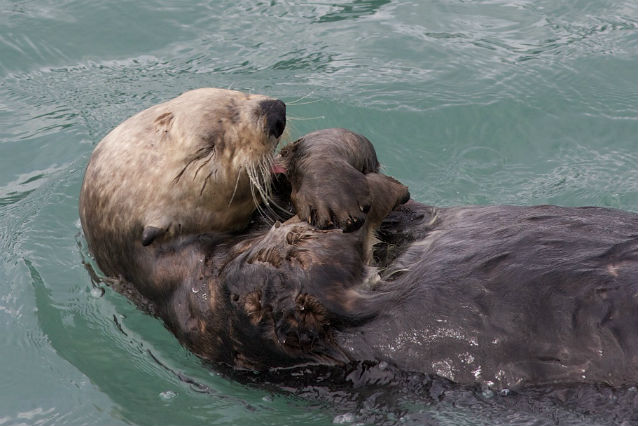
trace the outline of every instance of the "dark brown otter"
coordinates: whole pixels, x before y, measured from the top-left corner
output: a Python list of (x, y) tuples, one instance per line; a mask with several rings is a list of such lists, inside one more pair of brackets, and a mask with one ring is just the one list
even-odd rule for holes
[[(461, 383), (484, 383), (497, 387), (546, 383), (605, 383), (615, 386), (638, 385), (638, 215), (605, 208), (519, 207), (512, 206), (436, 208), (409, 201), (406, 187), (379, 172), (375, 151), (367, 138), (339, 128), (310, 133), (282, 150), (279, 161), (289, 172), (277, 180), (271, 201), (286, 207), (289, 201), (290, 215), (271, 225), (258, 213), (241, 229), (205, 230), (177, 233), (143, 244), (141, 225), (126, 235), (129, 260), (108, 259), (98, 250), (117, 243), (111, 234), (92, 228), (93, 221), (82, 219), (84, 230), (99, 265), (107, 274), (126, 278), (184, 345), (203, 358), (238, 368), (261, 370), (306, 365), (344, 365), (353, 361), (383, 362), (405, 371), (437, 374)], [(93, 187), (89, 203), (80, 204), (95, 216), (102, 214), (99, 193)], [(92, 188), (91, 174), (87, 173), (84, 185)], [(373, 236), (380, 240), (370, 252)]]

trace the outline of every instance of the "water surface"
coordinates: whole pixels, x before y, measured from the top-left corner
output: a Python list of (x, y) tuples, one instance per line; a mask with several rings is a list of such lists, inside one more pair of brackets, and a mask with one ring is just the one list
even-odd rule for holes
[(619, 424), (613, 416), (589, 416), (559, 404), (549, 411), (512, 404), (494, 410), (479, 391), (455, 404), (403, 399), (391, 403), (369, 394), (355, 404), (276, 392), (231, 380), (206, 367), (182, 348), (158, 321), (143, 314), (109, 288), (104, 295), (94, 290), (82, 260), (87, 254), (80, 231), (76, 204), (84, 170), (93, 147), (110, 129), (135, 112), (196, 87), (215, 86), (271, 95), (288, 102), (290, 140), (319, 128), (344, 127), (363, 133), (373, 141), (386, 172), (408, 184), (415, 200), (438, 205), (479, 204), (528, 204), (595, 205), (638, 211), (638, 6), (634, 0), (546, 1), (540, 0), (336, 1), (130, 1), (0, 0), (0, 319), (2, 374), (0, 389), (0, 424), (316, 424), (372, 422), (454, 425), (499, 424)]

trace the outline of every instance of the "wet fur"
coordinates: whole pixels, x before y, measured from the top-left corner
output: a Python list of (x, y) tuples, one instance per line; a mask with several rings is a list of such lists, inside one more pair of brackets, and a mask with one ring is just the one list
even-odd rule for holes
[[(152, 242), (171, 241), (177, 237), (205, 232), (227, 232), (245, 229), (252, 214), (259, 204), (268, 200), (270, 187), (270, 167), (279, 136), (271, 134), (272, 129), (282, 127), (285, 122), (285, 107), (283, 103), (264, 96), (219, 89), (207, 88), (187, 92), (172, 100), (149, 108), (133, 116), (115, 128), (97, 145), (88, 164), (80, 195), (80, 217), (89, 247), (101, 268), (107, 275), (134, 282), (138, 271), (137, 259)], [(153, 296), (157, 286), (151, 283), (142, 293)]]
[[(482, 382), (497, 387), (550, 383), (603, 383), (618, 386), (638, 384), (638, 281), (638, 215), (604, 208), (518, 207), (513, 206), (436, 208), (409, 201), (406, 187), (380, 173), (373, 147), (365, 138), (342, 129), (330, 129), (305, 136), (282, 151), (280, 160), (288, 166), (288, 179), (277, 180), (273, 193), (276, 202), (288, 208), (290, 220), (271, 224), (257, 211), (241, 230), (184, 232), (143, 245), (141, 224), (120, 233), (93, 229), (97, 215), (105, 213), (90, 191), (83, 195), (89, 214), (82, 213), (84, 230), (100, 267), (109, 275), (123, 277), (129, 284), (127, 295), (151, 308), (184, 345), (203, 358), (238, 369), (268, 370), (306, 365), (345, 365), (352, 362), (384, 362), (399, 370), (441, 375), (460, 383)], [(125, 252), (104, 249), (105, 245), (127, 247)], [(244, 186), (236, 196), (251, 197), (250, 190)], [(87, 171), (88, 186), (94, 173)]]
[(638, 261), (638, 220), (634, 214), (603, 208), (520, 207), (510, 206), (437, 209), (411, 201), (397, 208), (383, 223), (375, 253), (378, 264), (388, 264), (379, 270), (381, 278), (372, 288), (365, 283), (370, 271), (364, 257), (365, 229), (346, 234), (339, 230), (320, 230), (296, 219), (269, 227), (257, 220), (244, 236), (202, 235), (159, 248), (148, 259), (160, 276), (149, 277), (157, 283), (171, 279), (171, 287), (155, 300), (160, 316), (181, 341), (201, 357), (242, 369), (262, 370), (306, 365), (345, 365), (353, 361), (385, 362), (401, 370), (441, 375), (459, 383), (485, 382), (497, 388), (554, 383), (602, 383), (618, 386), (637, 384), (638, 322), (636, 268)]

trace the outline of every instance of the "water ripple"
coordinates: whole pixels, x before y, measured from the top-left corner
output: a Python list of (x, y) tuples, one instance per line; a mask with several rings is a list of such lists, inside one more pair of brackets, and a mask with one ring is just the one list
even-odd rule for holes
[[(576, 423), (597, 418), (572, 413), (561, 404), (548, 407), (515, 407), (528, 399), (482, 412), (475, 407), (491, 407), (482, 393), (458, 395), (447, 405), (372, 393), (357, 406), (342, 406), (337, 394), (327, 404), (299, 402), (284, 396), (264, 404), (264, 392), (210, 374), (154, 319), (145, 315), (108, 288), (103, 297), (91, 297), (92, 284), (80, 261), (87, 248), (77, 249), (74, 237), (78, 233), (77, 198), (85, 166), (93, 146), (112, 128), (135, 112), (195, 87), (214, 86), (275, 95), (289, 102), (291, 137), (319, 128), (343, 126), (369, 135), (388, 171), (407, 183), (417, 200), (442, 205), (477, 203), (600, 205), (638, 210), (636, 83), (638, 40), (638, 4), (633, 0), (576, 0), (569, 2), (542, 0), (431, 1), (343, 0), (293, 2), (281, 0), (200, 1), (156, 0), (88, 2), (73, 0), (0, 0), (0, 218), (0, 280), (6, 284), (0, 296), (0, 313), (6, 337), (2, 354), (6, 367), (0, 423), (158, 423), (276, 423), (287, 417), (294, 423), (322, 423), (346, 420), (413, 424)], [(178, 377), (192, 377), (216, 395), (201, 395)]]

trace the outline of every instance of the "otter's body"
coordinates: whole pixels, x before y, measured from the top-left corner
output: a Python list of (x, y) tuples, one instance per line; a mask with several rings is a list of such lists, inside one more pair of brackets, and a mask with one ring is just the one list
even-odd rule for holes
[[(307, 365), (341, 365), (361, 361), (389, 364), (401, 370), (440, 375), (460, 383), (484, 383), (497, 387), (550, 383), (604, 383), (616, 386), (638, 385), (638, 215), (611, 209), (512, 206), (436, 208), (409, 201), (408, 189), (393, 179), (378, 173), (379, 164), (370, 141), (343, 128), (313, 132), (281, 150), (275, 169), (287, 170), (269, 195), (263, 184), (271, 180), (265, 171), (258, 180), (248, 170), (273, 164), (271, 154), (286, 118), (277, 100), (208, 88), (152, 108), (122, 124), (99, 144), (88, 166), (80, 200), (80, 215), (89, 246), (104, 273), (130, 283), (128, 295), (148, 306), (187, 347), (202, 358), (242, 369), (262, 370)], [(281, 222), (270, 223), (257, 209), (261, 200), (284, 206)], [(169, 134), (174, 140), (157, 151), (158, 129), (169, 112), (174, 118)], [(244, 114), (235, 115), (235, 122), (220, 119), (240, 101)], [(203, 134), (215, 135), (215, 153), (201, 144)]]
[(400, 236), (405, 251), (381, 273), (386, 280), (376, 288), (393, 294), (394, 306), (383, 310), (373, 321), (340, 335), (339, 344), (356, 349), (357, 357), (383, 359), (410, 371), (433, 372), (460, 383), (482, 382), (506, 388), (521, 384), (571, 383), (605, 383), (616, 386), (638, 384), (638, 215), (602, 208), (565, 208), (553, 206), (518, 207), (510, 206), (435, 208), (411, 202), (395, 211), (384, 224), (383, 233), (395, 240)]
[[(383, 224), (381, 233), (403, 238), (394, 249), (401, 254), (380, 270), (379, 280), (370, 280), (372, 269), (365, 265), (361, 249), (362, 231), (319, 230), (303, 222), (295, 221), (270, 227), (255, 225), (247, 238), (216, 239), (212, 234), (158, 249), (164, 253), (154, 257), (155, 266), (174, 271), (175, 259), (185, 267), (178, 273), (176, 289), (155, 302), (159, 315), (184, 344), (201, 357), (240, 368), (260, 370), (310, 364), (338, 365), (356, 361), (386, 362), (404, 371), (437, 374), (460, 383), (486, 383), (497, 388), (550, 383), (603, 383), (615, 386), (638, 384), (638, 314), (636, 269), (638, 246), (636, 215), (611, 209), (501, 206), (438, 209), (410, 201), (393, 212)], [(383, 240), (376, 248), (383, 253), (393, 243)]]

